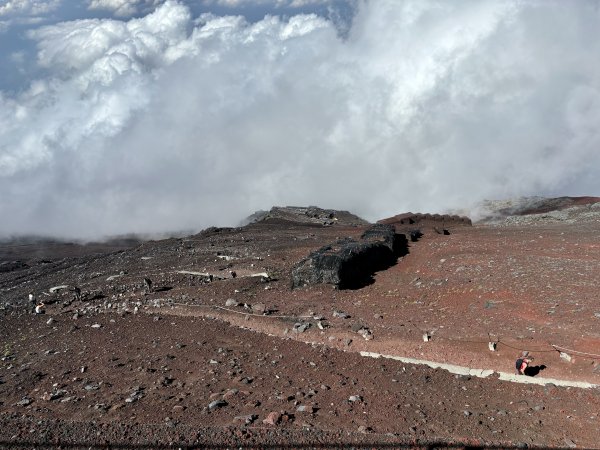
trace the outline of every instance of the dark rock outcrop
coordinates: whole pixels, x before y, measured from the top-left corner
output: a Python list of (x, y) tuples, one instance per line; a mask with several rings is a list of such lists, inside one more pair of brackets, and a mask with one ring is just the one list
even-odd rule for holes
[(450, 234), (450, 230), (454, 228), (473, 225), (470, 218), (461, 216), (453, 215), (427, 214), (409, 212), (377, 221), (378, 224), (385, 224), (392, 225), (397, 232), (410, 233), (412, 241), (419, 240), (413, 238), (414, 232), (420, 233), (420, 238), (425, 230), (432, 230), (439, 234)]
[(306, 258), (297, 263), (292, 270), (292, 288), (323, 283), (332, 284), (341, 289), (351, 289), (363, 287), (373, 282), (372, 275), (377, 271), (387, 268), (396, 263), (398, 257), (407, 253), (407, 240), (405, 235), (396, 233), (392, 225), (376, 224), (364, 232), (359, 241), (348, 238), (340, 240), (333, 244), (325, 246), (313, 252)]
[(341, 211), (329, 209), (323, 209), (315, 206), (303, 207), (288, 206), (284, 207), (279, 207), (275, 206), (269, 211), (257, 211), (243, 221), (243, 225), (247, 224), (264, 222), (281, 221), (314, 225), (326, 226), (337, 225), (365, 225), (369, 222), (347, 211)]

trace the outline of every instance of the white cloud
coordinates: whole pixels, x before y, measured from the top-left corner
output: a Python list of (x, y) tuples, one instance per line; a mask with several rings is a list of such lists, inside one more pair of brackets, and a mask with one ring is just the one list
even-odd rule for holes
[(106, 10), (111, 12), (118, 17), (130, 17), (146, 11), (146, 12), (153, 9), (160, 4), (164, 2), (164, 0), (88, 0), (88, 8), (91, 10)]
[(372, 220), (407, 210), (435, 212), (467, 205), (483, 198), (539, 194), (598, 194), (600, 96), (598, 12), (589, 3), (384, 1), (363, 2), (346, 39), (339, 38), (332, 23), (313, 15), (295, 16), (286, 21), (272, 16), (251, 25), (240, 17), (192, 16), (187, 7), (170, 0), (145, 17), (129, 20), (79, 20), (40, 28), (30, 34), (38, 42), (38, 60), (47, 74), (19, 95), (0, 94), (0, 205), (3, 217), (0, 233), (27, 232), (88, 236), (134, 231), (149, 232), (234, 223), (248, 213), (277, 204), (312, 204), (352, 210)]
[(309, 6), (328, 5), (332, 4), (335, 0), (203, 0), (204, 4), (209, 6), (214, 5), (231, 8), (266, 6), (278, 8), (301, 8)]
[(0, 16), (20, 15), (31, 16), (37, 16), (46, 14), (55, 10), (60, 6), (61, 2), (60, 0), (10, 0), (1, 5), (0, 6)]
[(47, 15), (51, 13), (60, 7), (62, 0), (9, 0), (0, 5), (0, 34), (7, 33), (13, 25), (35, 25), (41, 23)]

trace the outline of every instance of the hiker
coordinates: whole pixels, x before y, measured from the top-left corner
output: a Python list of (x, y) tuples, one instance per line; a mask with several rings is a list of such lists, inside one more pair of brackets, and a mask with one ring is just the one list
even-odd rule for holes
[(37, 303), (34, 295), (31, 291), (28, 296), (29, 300), (29, 305), (30, 303), (31, 307), (35, 307), (35, 306)]
[(74, 300), (79, 301), (81, 298), (81, 290), (79, 287), (75, 286), (73, 290), (74, 294)]
[(534, 358), (529, 356), (529, 352), (527, 351), (523, 351), (520, 357), (518, 357), (515, 363), (516, 370), (516, 374), (519, 375), (525, 375), (526, 370), (529, 365), (533, 360)]

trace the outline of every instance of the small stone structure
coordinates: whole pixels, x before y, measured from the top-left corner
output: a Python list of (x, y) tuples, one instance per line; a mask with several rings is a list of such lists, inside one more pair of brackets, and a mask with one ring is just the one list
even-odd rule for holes
[(407, 254), (407, 240), (405, 235), (396, 233), (392, 225), (377, 224), (366, 230), (358, 241), (348, 238), (340, 240), (333, 244), (325, 246), (313, 252), (294, 266), (292, 270), (292, 288), (323, 283), (332, 284), (341, 289), (350, 289), (363, 287), (371, 283), (373, 274), (377, 271), (387, 268), (396, 263), (398, 257)]

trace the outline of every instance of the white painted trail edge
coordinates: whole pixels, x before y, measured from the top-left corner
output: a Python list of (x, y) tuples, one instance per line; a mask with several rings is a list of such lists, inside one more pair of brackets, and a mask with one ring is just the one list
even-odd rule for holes
[(490, 369), (484, 369), (472, 368), (450, 364), (412, 358), (390, 355), (385, 355), (372, 352), (360, 351), (361, 356), (376, 358), (384, 358), (396, 360), (409, 364), (426, 365), (435, 369), (439, 368), (455, 374), (473, 376), (482, 378), (486, 378), (493, 374), (498, 374), (500, 380), (526, 384), (532, 384), (543, 385), (552, 384), (557, 386), (581, 388), (585, 389), (596, 388), (600, 387), (599, 385), (587, 382), (566, 380), (552, 378), (532, 377), (503, 372), (496, 372)]

